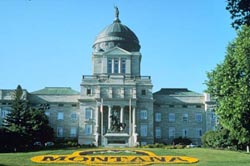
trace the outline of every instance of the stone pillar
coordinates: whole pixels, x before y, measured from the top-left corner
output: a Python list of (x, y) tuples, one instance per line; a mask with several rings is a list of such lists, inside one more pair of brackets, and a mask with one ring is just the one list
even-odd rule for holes
[(120, 123), (123, 123), (124, 111), (124, 107), (121, 107), (120, 110)]
[(111, 111), (112, 107), (110, 106), (108, 106), (108, 129), (112, 128), (111, 127), (111, 120), (110, 115), (111, 117)]
[(133, 109), (132, 115), (132, 119), (133, 117), (132, 122), (132, 128), (133, 126), (132, 133), (133, 131), (132, 135), (134, 135), (136, 131), (136, 110), (134, 106), (133, 108), (132, 111)]
[(99, 108), (97, 104), (95, 111), (95, 126), (94, 130), (95, 140), (95, 145), (98, 146), (98, 142), (99, 134), (98, 130), (99, 124), (98, 125), (99, 121), (99, 117), (98, 115), (99, 113)]

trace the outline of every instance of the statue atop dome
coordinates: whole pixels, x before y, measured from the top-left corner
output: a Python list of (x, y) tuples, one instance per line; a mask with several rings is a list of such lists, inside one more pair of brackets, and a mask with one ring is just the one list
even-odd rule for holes
[(119, 16), (119, 10), (117, 6), (114, 6), (115, 10), (115, 18), (114, 22), (116, 22), (120, 23)]

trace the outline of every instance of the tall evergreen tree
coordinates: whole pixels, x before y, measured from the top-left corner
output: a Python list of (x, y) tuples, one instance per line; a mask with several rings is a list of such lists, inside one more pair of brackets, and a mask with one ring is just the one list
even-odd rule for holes
[(220, 119), (220, 122), (222, 126), (230, 131), (230, 136), (234, 139), (238, 140), (238, 145), (249, 146), (250, 142), (250, 27), (246, 26), (243, 26), (242, 30), (238, 32), (238, 36), (228, 47), (226, 56), (224, 62), (220, 64), (212, 71), (208, 73), (208, 80), (206, 83), (208, 88), (207, 92), (211, 93), (217, 100), (217, 105), (216, 112)]
[(48, 141), (53, 139), (53, 130), (49, 125), (47, 115), (46, 117), (45, 112), (43, 109), (39, 109), (31, 108), (20, 85), (18, 85), (13, 95), (13, 99), (12, 108), (11, 112), (8, 114), (4, 122), (4, 126), (7, 131), (11, 133), (11, 135), (15, 137), (13, 142), (15, 147), (26, 146), (30, 145), (35, 141), (41, 141), (43, 142)]
[(29, 116), (28, 113), (27, 109), (28, 109), (27, 101), (25, 100), (25, 96), (24, 96), (22, 87), (19, 85), (18, 85), (13, 95), (12, 109), (5, 119), (4, 123), (4, 127), (6, 128), (8, 132), (13, 133), (14, 136), (15, 134), (16, 140), (15, 142), (17, 145), (20, 144), (26, 140), (27, 140), (27, 132), (26, 127), (27, 117)]

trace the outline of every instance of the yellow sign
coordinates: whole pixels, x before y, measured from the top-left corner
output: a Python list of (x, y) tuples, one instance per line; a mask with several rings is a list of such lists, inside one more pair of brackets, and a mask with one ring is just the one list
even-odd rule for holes
[(148, 151), (136, 150), (103, 150), (99, 149), (101, 150), (91, 150), (74, 152), (72, 155), (50, 155), (36, 156), (30, 159), (34, 162), (47, 164), (48, 163), (79, 163), (87, 165), (101, 165), (109, 163), (110, 164), (117, 164), (115, 165), (122, 164), (139, 164), (143, 165), (155, 163), (154, 164), (180, 163), (183, 164), (195, 163), (199, 161), (197, 160), (199, 159), (185, 156), (158, 156), (153, 153)]

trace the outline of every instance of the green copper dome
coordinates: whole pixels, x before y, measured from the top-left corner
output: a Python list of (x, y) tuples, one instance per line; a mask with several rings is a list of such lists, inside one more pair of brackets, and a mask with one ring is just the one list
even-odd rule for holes
[(119, 12), (117, 7), (116, 9), (116, 17), (113, 23), (105, 28), (103, 29), (105, 30), (101, 31), (94, 41), (93, 48), (95, 52), (100, 52), (105, 51), (117, 46), (128, 51), (138, 51), (140, 50), (140, 46), (139, 41), (137, 37), (134, 32), (127, 27), (128, 26), (123, 25), (119, 19)]

